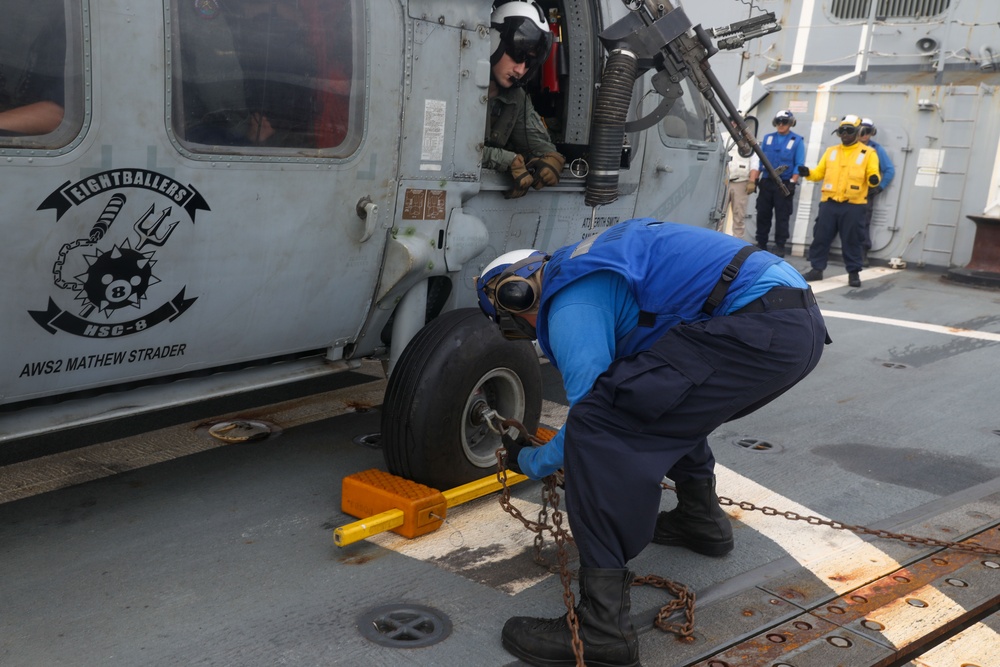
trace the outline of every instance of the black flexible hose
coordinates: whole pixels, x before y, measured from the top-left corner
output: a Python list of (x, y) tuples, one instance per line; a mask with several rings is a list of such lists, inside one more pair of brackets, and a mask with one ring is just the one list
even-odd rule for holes
[(598, 206), (616, 201), (618, 197), (618, 182), (624, 134), (624, 127), (635, 80), (638, 75), (638, 64), (636, 55), (623, 49), (616, 49), (611, 52), (605, 65), (591, 128), (589, 171), (586, 184), (585, 203), (589, 206)]

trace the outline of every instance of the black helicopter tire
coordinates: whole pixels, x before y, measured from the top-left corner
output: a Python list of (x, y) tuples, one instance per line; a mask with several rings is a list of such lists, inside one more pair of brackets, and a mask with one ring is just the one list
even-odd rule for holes
[(517, 419), (533, 432), (537, 428), (541, 412), (541, 375), (538, 357), (532, 344), (526, 341), (508, 342), (478, 308), (466, 308), (446, 312), (421, 329), (406, 347), (390, 375), (386, 389), (381, 423), (383, 452), (389, 472), (436, 489), (445, 490), (486, 476), (496, 471), (496, 449), (501, 446), (500, 436), (490, 430), (480, 417), (483, 406), (491, 408), (503, 417)]

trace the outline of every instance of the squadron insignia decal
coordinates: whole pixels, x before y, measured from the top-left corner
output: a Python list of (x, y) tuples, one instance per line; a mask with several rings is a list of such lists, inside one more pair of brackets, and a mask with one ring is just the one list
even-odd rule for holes
[[(182, 220), (175, 218), (175, 207), (186, 214), (193, 224), (198, 210), (211, 210), (203, 198), (191, 185), (184, 186), (165, 175), (142, 169), (119, 169), (100, 173), (74, 183), (67, 181), (47, 197), (37, 210), (55, 209), (57, 222), (74, 206), (82, 206), (81, 213), (104, 202), (86, 236), (64, 243), (58, 252), (52, 268), (53, 284), (60, 289), (72, 292), (76, 314), (64, 309), (50, 296), (46, 310), (28, 312), (42, 328), (54, 335), (60, 331), (88, 338), (112, 338), (138, 333), (167, 320), (174, 321), (193, 304), (196, 298), (185, 298), (185, 287), (158, 306), (151, 306), (159, 279), (155, 272), (157, 250), (166, 244)], [(154, 192), (168, 201), (149, 203), (149, 195), (145, 191)], [(131, 227), (123, 226), (119, 219), (129, 220), (132, 214)], [(129, 197), (133, 197), (140, 204), (129, 206)], [(119, 190), (139, 190), (135, 195)]]

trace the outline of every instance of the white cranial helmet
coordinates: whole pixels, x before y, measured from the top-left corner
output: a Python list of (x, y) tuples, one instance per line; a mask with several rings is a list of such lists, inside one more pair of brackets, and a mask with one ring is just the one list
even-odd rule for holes
[(529, 79), (540, 67), (550, 53), (553, 38), (541, 7), (534, 2), (527, 0), (514, 0), (496, 7), (491, 16), (491, 65), (495, 65), (506, 52), (516, 63), (528, 63), (527, 72), (524, 78)]
[(489, 318), (499, 325), (505, 337), (513, 339), (534, 337), (534, 327), (527, 325), (519, 315), (536, 309), (540, 298), (540, 282), (532, 277), (542, 267), (549, 257), (543, 252), (531, 248), (507, 252), (493, 260), (476, 280), (477, 294), (480, 308)]

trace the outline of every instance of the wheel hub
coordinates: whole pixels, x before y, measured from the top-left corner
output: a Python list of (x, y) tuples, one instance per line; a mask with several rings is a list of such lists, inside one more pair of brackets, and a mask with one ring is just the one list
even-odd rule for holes
[(488, 414), (493, 412), (506, 418), (522, 419), (525, 411), (524, 388), (517, 374), (510, 369), (497, 368), (484, 375), (476, 384), (466, 401), (465, 418), (462, 430), (462, 441), (466, 456), (473, 464), (484, 468), (493, 465), (495, 461), (495, 451), (500, 445), (500, 440), (497, 434), (491, 430)]

